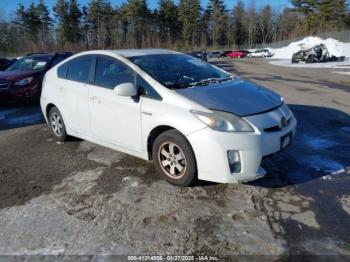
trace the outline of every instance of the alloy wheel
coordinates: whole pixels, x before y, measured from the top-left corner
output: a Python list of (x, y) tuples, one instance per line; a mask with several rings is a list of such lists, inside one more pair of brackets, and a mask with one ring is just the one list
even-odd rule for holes
[(186, 173), (187, 163), (185, 155), (180, 147), (176, 144), (172, 142), (165, 142), (159, 147), (158, 154), (158, 160), (161, 167), (164, 173), (168, 176), (174, 179), (178, 179), (182, 178), (185, 174)]
[(62, 134), (63, 128), (63, 124), (62, 120), (60, 116), (57, 112), (53, 112), (51, 116), (51, 126), (53, 131), (55, 135), (60, 137)]

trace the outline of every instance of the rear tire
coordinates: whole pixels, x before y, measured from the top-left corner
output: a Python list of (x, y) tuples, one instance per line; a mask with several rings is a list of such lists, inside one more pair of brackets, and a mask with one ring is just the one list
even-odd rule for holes
[(48, 116), (48, 121), (52, 132), (54, 136), (57, 141), (62, 142), (67, 140), (67, 134), (65, 125), (63, 119), (62, 115), (56, 107), (54, 107), (50, 109)]
[(197, 167), (194, 153), (189, 143), (184, 136), (175, 130), (169, 130), (159, 135), (154, 142), (152, 152), (154, 160), (155, 167), (165, 180), (174, 185), (184, 187), (192, 185), (196, 181), (197, 177)]

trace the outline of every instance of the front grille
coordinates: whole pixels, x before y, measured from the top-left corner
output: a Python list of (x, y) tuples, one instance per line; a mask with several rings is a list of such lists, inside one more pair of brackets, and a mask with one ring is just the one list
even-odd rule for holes
[(0, 89), (7, 89), (11, 84), (11, 82), (10, 81), (6, 81), (0, 80)]
[[(278, 125), (275, 126), (267, 128), (264, 129), (265, 132), (276, 132), (281, 131), (284, 127), (282, 128)], [(285, 127), (289, 125), (291, 121), (292, 118), (290, 117), (287, 121), (287, 123)]]

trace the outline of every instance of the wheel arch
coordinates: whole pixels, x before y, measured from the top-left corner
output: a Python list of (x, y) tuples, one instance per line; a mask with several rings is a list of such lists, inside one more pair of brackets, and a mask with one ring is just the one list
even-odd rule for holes
[(49, 113), (52, 108), (56, 107), (57, 109), (57, 106), (56, 105), (52, 103), (48, 103), (46, 106), (45, 113), (46, 118), (48, 119), (49, 117)]
[(157, 137), (161, 134), (169, 130), (176, 130), (180, 132), (181, 133), (180, 131), (173, 127), (168, 125), (161, 125), (153, 128), (149, 134), (147, 140), (147, 147), (148, 159), (151, 160), (153, 159), (152, 148), (153, 148), (153, 144)]
[(172, 126), (168, 125), (160, 125), (155, 127), (154, 127), (149, 134), (147, 140), (147, 148), (148, 158), (149, 160), (153, 160), (153, 158), (152, 151), (154, 142), (158, 136), (165, 132), (170, 130), (174, 130), (178, 132), (186, 139), (189, 144), (196, 159), (195, 153), (191, 144), (184, 134), (178, 129)]

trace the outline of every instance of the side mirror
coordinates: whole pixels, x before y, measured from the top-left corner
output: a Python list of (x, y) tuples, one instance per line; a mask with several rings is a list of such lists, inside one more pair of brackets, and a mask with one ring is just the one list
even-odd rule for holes
[(124, 83), (117, 85), (114, 89), (114, 93), (119, 96), (125, 96), (132, 97), (137, 95), (138, 93), (138, 91), (136, 87), (133, 83), (129, 82), (125, 83)]

